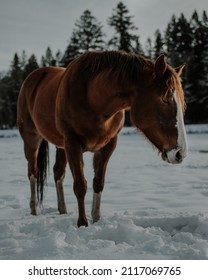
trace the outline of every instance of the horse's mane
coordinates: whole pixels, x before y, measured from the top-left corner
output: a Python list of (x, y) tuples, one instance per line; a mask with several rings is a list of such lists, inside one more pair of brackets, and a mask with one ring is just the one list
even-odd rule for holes
[[(68, 68), (71, 68), (71, 66), (79, 71), (80, 75), (84, 75), (87, 76), (88, 81), (93, 79), (97, 75), (101, 73), (107, 77), (111, 77), (113, 74), (113, 78), (121, 83), (127, 84), (128, 83), (138, 83), (139, 77), (138, 73), (140, 73), (143, 71), (148, 71), (152, 73), (154, 79), (154, 62), (141, 55), (134, 53), (128, 53), (124, 51), (88, 51), (73, 60), (69, 65)], [(168, 65), (164, 79), (167, 87), (174, 88), (178, 95), (179, 100), (184, 111), (185, 109), (185, 105), (184, 94), (179, 76), (178, 76), (173, 68), (169, 65)]]
[(181, 102), (182, 110), (185, 111), (186, 107), (185, 99), (184, 96), (184, 92), (182, 86), (180, 77), (176, 74), (175, 70), (169, 65), (168, 66), (166, 80), (166, 84), (169, 89), (174, 89), (177, 94), (180, 104)]
[(134, 82), (132, 83), (138, 82), (138, 74), (145, 69), (143, 68), (149, 68), (153, 69), (154, 63), (150, 60), (140, 55), (133, 53), (129, 53), (122, 51), (87, 51), (79, 57), (70, 64), (79, 64), (79, 71), (81, 70), (82, 73), (87, 74), (87, 79), (93, 79), (94, 77), (102, 72), (105, 74), (110, 76), (112, 74), (115, 79), (119, 79), (119, 81), (123, 81), (124, 78), (126, 82)]

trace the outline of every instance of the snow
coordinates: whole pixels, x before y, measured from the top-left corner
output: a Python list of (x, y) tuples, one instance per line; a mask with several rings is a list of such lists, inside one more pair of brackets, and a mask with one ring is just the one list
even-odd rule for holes
[(189, 154), (181, 165), (171, 165), (164, 162), (144, 137), (130, 128), (124, 128), (120, 134), (117, 148), (110, 160), (107, 172), (105, 189), (102, 198), (101, 211), (102, 217), (100, 221), (93, 224), (90, 216), (92, 199), (92, 154), (88, 153), (84, 154), (85, 166), (85, 172), (88, 183), (88, 191), (86, 197), (86, 211), (90, 223), (88, 227), (77, 228), (76, 224), (77, 214), (77, 205), (72, 186), (72, 178), (68, 169), (65, 181), (65, 195), (69, 214), (59, 215), (57, 209), (56, 193), (53, 180), (52, 168), (54, 159), (54, 148), (50, 146), (50, 172), (41, 216), (31, 216), (29, 206), (30, 189), (27, 177), (27, 164), (23, 154), (23, 144), (17, 130), (0, 131), (0, 259), (8, 260), (13, 259), (133, 259), (208, 259), (208, 178), (207, 174), (208, 166), (208, 124), (199, 126), (187, 126), (189, 149)]

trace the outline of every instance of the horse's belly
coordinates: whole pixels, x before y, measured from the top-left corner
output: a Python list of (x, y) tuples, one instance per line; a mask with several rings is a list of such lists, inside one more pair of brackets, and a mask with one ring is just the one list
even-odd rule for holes
[(55, 135), (49, 138), (45, 137), (45, 139), (54, 145), (59, 148), (64, 148), (64, 142), (63, 138), (60, 138)]
[[(54, 124), (53, 126), (51, 121), (51, 123), (44, 122), (40, 122), (42, 123), (38, 124), (36, 122), (36, 128), (41, 136), (46, 140), (52, 144), (53, 144), (57, 147), (62, 148), (64, 148), (64, 139), (62, 135), (58, 132)], [(43, 124), (43, 123), (44, 123), (44, 127)]]
[(94, 152), (98, 151), (108, 144), (111, 139), (112, 138), (106, 138), (104, 139), (102, 140), (104, 141), (90, 141), (86, 143), (85, 144), (85, 148), (87, 151)]
[(113, 138), (117, 135), (120, 130), (118, 127), (117, 129), (116, 129), (112, 131), (106, 131), (106, 133), (99, 133), (95, 135), (94, 136), (94, 137), (85, 138), (84, 143), (85, 150), (89, 151), (94, 152), (98, 151), (107, 145), (111, 140)]
[(52, 132), (54, 133), (45, 133), (43, 134), (44, 138), (45, 139), (52, 144), (59, 148), (64, 148), (64, 138), (57, 132), (56, 134), (55, 131)]

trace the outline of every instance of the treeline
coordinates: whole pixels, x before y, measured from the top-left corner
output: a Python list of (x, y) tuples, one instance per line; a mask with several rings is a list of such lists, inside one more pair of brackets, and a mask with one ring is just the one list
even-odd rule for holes
[[(76, 57), (87, 50), (102, 50), (106, 49), (111, 50), (124, 50), (128, 52), (136, 52), (144, 55), (154, 60), (160, 53), (165, 53), (168, 61), (172, 66), (178, 66), (184, 62), (186, 65), (183, 75), (183, 85), (186, 97), (187, 107), (185, 118), (186, 123), (201, 123), (208, 122), (208, 18), (205, 11), (199, 16), (196, 10), (188, 20), (182, 13), (178, 19), (174, 14), (162, 34), (160, 30), (156, 30), (153, 38), (148, 38), (144, 47), (140, 43), (139, 32), (133, 21), (133, 17), (129, 13), (127, 6), (120, 2), (113, 11), (111, 16), (108, 17), (107, 24), (116, 32), (109, 41), (103, 31), (103, 26), (89, 10), (84, 11), (80, 18), (76, 22), (68, 44), (63, 52), (59, 50), (54, 54), (49, 46), (39, 63), (34, 53), (28, 58), (25, 50), (20, 54), (15, 53), (8, 73), (0, 75), (0, 128), (11, 128), (16, 126), (16, 103), (20, 88), (23, 81), (31, 71), (39, 67), (48, 66), (65, 66)], [(129, 125), (129, 119), (127, 114), (126, 124)]]

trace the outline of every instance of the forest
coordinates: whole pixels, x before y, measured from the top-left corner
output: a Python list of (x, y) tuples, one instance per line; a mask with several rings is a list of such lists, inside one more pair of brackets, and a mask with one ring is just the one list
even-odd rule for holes
[[(174, 15), (171, 17), (164, 32), (157, 29), (153, 35), (153, 38), (148, 38), (144, 46), (140, 42), (139, 29), (135, 24), (127, 6), (119, 2), (107, 19), (107, 23), (114, 33), (111, 38), (107, 40), (106, 35), (103, 31), (103, 25), (89, 10), (85, 10), (78, 20), (76, 20), (73, 30), (65, 49), (64, 51), (59, 50), (54, 54), (49, 46), (46, 46), (45, 54), (43, 54), (39, 62), (35, 54), (28, 57), (24, 47), (22, 53), (15, 53), (11, 60), (10, 67), (6, 73), (0, 73), (0, 129), (14, 128), (16, 125), (16, 104), (20, 88), (23, 81), (31, 71), (37, 68), (47, 66), (60, 66), (65, 67), (75, 58), (87, 50), (123, 50), (129, 52), (136, 52), (154, 60), (160, 54), (165, 53), (168, 62), (171, 66), (176, 67), (183, 63), (186, 65), (182, 77), (183, 86), (187, 105), (185, 116), (185, 123), (208, 123), (208, 18), (205, 10), (201, 15), (195, 10), (189, 19), (182, 13), (178, 18)], [(130, 125), (129, 115), (127, 113), (125, 125)]]

